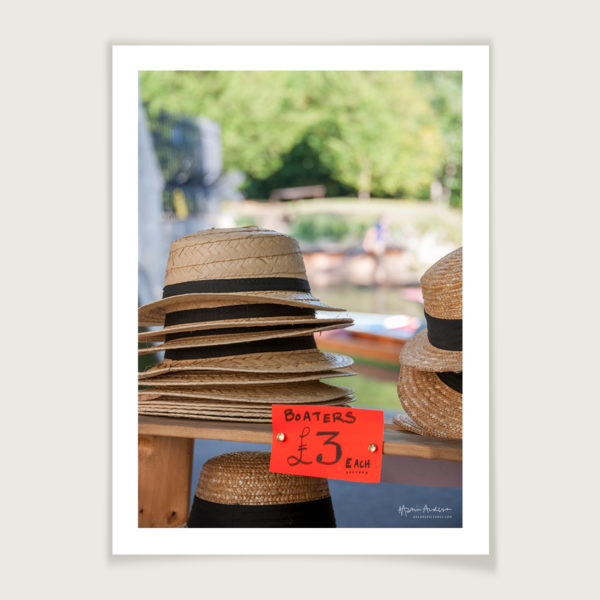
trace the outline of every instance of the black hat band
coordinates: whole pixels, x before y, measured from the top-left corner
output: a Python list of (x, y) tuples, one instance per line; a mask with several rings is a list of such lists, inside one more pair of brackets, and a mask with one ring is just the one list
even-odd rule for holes
[(283, 352), (312, 349), (316, 349), (316, 344), (313, 335), (306, 335), (306, 336), (272, 339), (249, 342), (245, 342), (215, 346), (195, 347), (176, 349), (170, 349), (165, 352), (165, 359), (180, 360), (184, 360), (205, 359), (256, 353)]
[(164, 337), (166, 341), (170, 341), (185, 338), (232, 334), (262, 332), (272, 332), (296, 330), (303, 331), (312, 330), (315, 325), (306, 324), (288, 324), (272, 326), (237, 327), (231, 328), (223, 328), (194, 331), (181, 332), (168, 334)]
[(431, 316), (426, 312), (424, 313), (427, 324), (427, 336), (431, 345), (441, 350), (454, 351), (462, 351), (462, 319), (443, 319)]
[(267, 277), (265, 278), (250, 278), (228, 279), (204, 280), (184, 282), (168, 285), (163, 288), (163, 298), (186, 294), (203, 293), (228, 293), (262, 291), (285, 291), (310, 293), (310, 287), (307, 279), (284, 277)]
[(246, 527), (250, 528), (317, 527), (336, 527), (335, 519), (331, 497), (311, 501), (276, 505), (233, 505), (214, 503), (195, 497), (187, 524), (189, 528), (207, 528)]
[(436, 373), (437, 377), (446, 385), (455, 391), (462, 394), (462, 372), (458, 373), (452, 372), (439, 372), (441, 373)]
[(250, 319), (266, 317), (284, 317), (288, 316), (292, 317), (299, 316), (314, 317), (316, 310), (309, 308), (297, 307), (280, 304), (262, 304), (248, 304), (195, 309), (172, 312), (165, 315), (165, 327), (184, 324), (226, 320), (235, 319)]

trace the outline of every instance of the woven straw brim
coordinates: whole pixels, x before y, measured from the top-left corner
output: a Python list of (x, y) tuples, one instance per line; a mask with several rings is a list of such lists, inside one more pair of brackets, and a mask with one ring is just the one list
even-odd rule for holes
[(344, 355), (319, 351), (315, 349), (286, 352), (258, 353), (205, 359), (185, 360), (178, 361), (167, 359), (144, 372), (142, 376), (153, 376), (161, 374), (185, 371), (198, 371), (202, 370), (256, 373), (297, 373), (320, 372), (349, 367), (354, 363), (350, 357)]
[(323, 326), (334, 326), (340, 328), (344, 328), (352, 325), (353, 320), (347, 317), (337, 317), (333, 318), (317, 315), (314, 317), (265, 317), (249, 319), (235, 319), (194, 323), (190, 323), (166, 327), (160, 330), (142, 332), (138, 334), (138, 342), (150, 342), (161, 341), (165, 339), (166, 335), (185, 332), (200, 331), (208, 329), (222, 329), (242, 327), (301, 325), (314, 326), (318, 327)]
[(149, 416), (169, 418), (181, 418), (199, 420), (204, 420), (230, 422), (251, 423), (263, 423), (267, 424), (271, 422), (271, 418), (264, 416), (240, 416), (233, 414), (221, 414), (217, 415), (207, 414), (189, 414), (185, 412), (181, 413), (173, 411), (167, 413), (150, 409), (151, 410), (138, 410), (140, 416)]
[(256, 386), (228, 386), (224, 385), (216, 387), (203, 386), (196, 388), (163, 388), (152, 390), (141, 390), (137, 393), (139, 398), (152, 398), (158, 395), (162, 396), (235, 401), (240, 402), (299, 404), (331, 400), (350, 395), (354, 392), (350, 388), (331, 385), (319, 382), (304, 382), (292, 384), (275, 384)]
[(337, 324), (331, 325), (311, 326), (289, 329), (242, 333), (198, 336), (185, 337), (148, 347), (138, 348), (138, 355), (150, 354), (161, 351), (174, 349), (228, 345), (230, 344), (272, 339), (291, 337), (300, 337), (310, 335), (318, 332), (340, 328)]
[(184, 294), (165, 298), (143, 306), (138, 309), (138, 325), (143, 326), (163, 326), (165, 314), (179, 311), (213, 307), (217, 305), (222, 306), (249, 303), (268, 303), (310, 308), (327, 311), (341, 312), (345, 309), (328, 306), (307, 292), (269, 291), (267, 292), (245, 292), (222, 294)]
[(400, 363), (423, 371), (442, 372), (462, 372), (462, 351), (448, 351), (439, 349), (431, 345), (427, 337), (427, 330), (425, 329), (417, 333), (405, 343), (400, 355)]
[[(145, 400), (143, 399), (138, 399), (138, 408), (145, 410), (155, 410), (166, 412), (174, 411), (186, 412), (190, 414), (210, 413), (215, 415), (221, 413), (234, 414), (242, 416), (250, 416), (254, 415), (270, 417), (273, 404), (267, 403), (262, 404), (246, 402), (199, 400), (186, 399), (169, 396), (161, 396), (154, 399)], [(309, 406), (336, 406), (347, 405), (355, 401), (352, 397), (344, 397), (344, 398), (313, 403)]]
[(307, 502), (324, 499), (330, 496), (328, 483), (326, 479), (269, 472), (270, 452), (235, 452), (209, 459), (202, 467), (195, 496), (203, 500), (219, 504), (234, 505), (247, 505), (252, 506), (289, 504)]
[(285, 374), (242, 373), (221, 371), (214, 372), (208, 371), (186, 372), (177, 372), (170, 374), (148, 377), (143, 373), (139, 375), (140, 385), (156, 387), (189, 387), (223, 385), (259, 385), (279, 383), (288, 383), (308, 381), (317, 381), (321, 379), (357, 375), (354, 371), (347, 369), (339, 369), (330, 371), (311, 373)]
[[(176, 418), (203, 419), (208, 418), (215, 420), (222, 418), (222, 420), (239, 419), (260, 419), (266, 422), (271, 422), (271, 404), (258, 404), (226, 401), (212, 402), (204, 400), (193, 400), (171, 397), (162, 397), (158, 399), (146, 400), (138, 400), (138, 414), (148, 416), (156, 416)], [(314, 403), (310, 406), (348, 406), (353, 398), (340, 399)]]
[[(262, 414), (270, 416), (272, 404), (268, 402), (264, 403), (244, 402), (216, 400), (189, 399), (170, 396), (157, 396), (138, 400), (138, 406), (146, 408), (154, 408), (168, 410), (178, 410), (182, 409), (211, 411), (215, 413), (222, 412), (251, 413)], [(343, 397), (343, 398), (312, 403), (310, 406), (337, 406), (354, 402), (354, 397)]]
[(458, 439), (462, 438), (462, 394), (454, 390), (442, 382), (435, 373), (417, 370), (402, 364), (397, 387), (398, 394), (403, 408), (412, 421), (428, 435), (439, 437)]
[(408, 431), (414, 433), (426, 436), (427, 434), (422, 428), (415, 424), (409, 416), (404, 412), (399, 413), (393, 417), (393, 423), (399, 427), (404, 431)]

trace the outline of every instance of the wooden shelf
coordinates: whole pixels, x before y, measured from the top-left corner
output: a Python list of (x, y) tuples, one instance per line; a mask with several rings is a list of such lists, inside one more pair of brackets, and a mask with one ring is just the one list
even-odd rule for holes
[[(143, 416), (139, 416), (139, 435), (149, 435), (182, 438), (207, 439), (253, 443), (270, 444), (272, 440), (272, 433), (271, 424), (239, 423), (219, 421), (209, 421)], [(391, 422), (385, 422), (383, 453), (387, 455), (411, 457), (458, 462), (462, 462), (462, 442), (458, 440), (446, 440), (438, 438), (426, 437), (398, 430)]]

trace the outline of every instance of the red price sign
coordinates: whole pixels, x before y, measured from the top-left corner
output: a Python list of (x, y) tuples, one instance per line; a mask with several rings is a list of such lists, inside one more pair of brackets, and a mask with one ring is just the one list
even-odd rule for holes
[(311, 476), (361, 482), (380, 482), (383, 439), (383, 411), (342, 407), (291, 405), (272, 405), (272, 420), (273, 434), (270, 467), (271, 472)]

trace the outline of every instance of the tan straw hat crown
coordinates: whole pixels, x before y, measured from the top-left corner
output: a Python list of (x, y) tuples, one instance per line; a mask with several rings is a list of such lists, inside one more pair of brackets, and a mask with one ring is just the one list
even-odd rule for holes
[(163, 292), (163, 299), (141, 307), (138, 314), (140, 325), (162, 325), (166, 313), (198, 308), (200, 304), (209, 306), (219, 300), (221, 305), (247, 303), (277, 303), (323, 310), (340, 310), (323, 304), (311, 294), (302, 255), (297, 241), (291, 236), (253, 226), (237, 228), (204, 230), (181, 238), (172, 243), (168, 260)]
[(426, 271), (421, 279), (425, 317), (427, 324), (427, 329), (419, 332), (405, 344), (400, 357), (400, 362), (418, 369), (438, 372), (447, 371), (462, 372), (462, 247), (442, 258)]
[(306, 502), (329, 497), (329, 487), (326, 479), (269, 472), (270, 452), (251, 452), (233, 452), (209, 459), (202, 468), (195, 495), (201, 499), (215, 503), (233, 505), (271, 505)]
[(423, 435), (455, 439), (462, 438), (462, 247), (442, 258), (426, 271), (421, 280), (427, 329), (418, 333), (406, 343), (400, 356), (401, 368), (397, 389), (399, 398), (405, 411), (394, 417), (394, 422), (403, 429)]
[(295, 527), (335, 527), (336, 523), (327, 480), (319, 478), (276, 473), (270, 472), (270, 452), (233, 452), (210, 459), (203, 466), (199, 479), (195, 496), (188, 520), (188, 527), (245, 527)]

